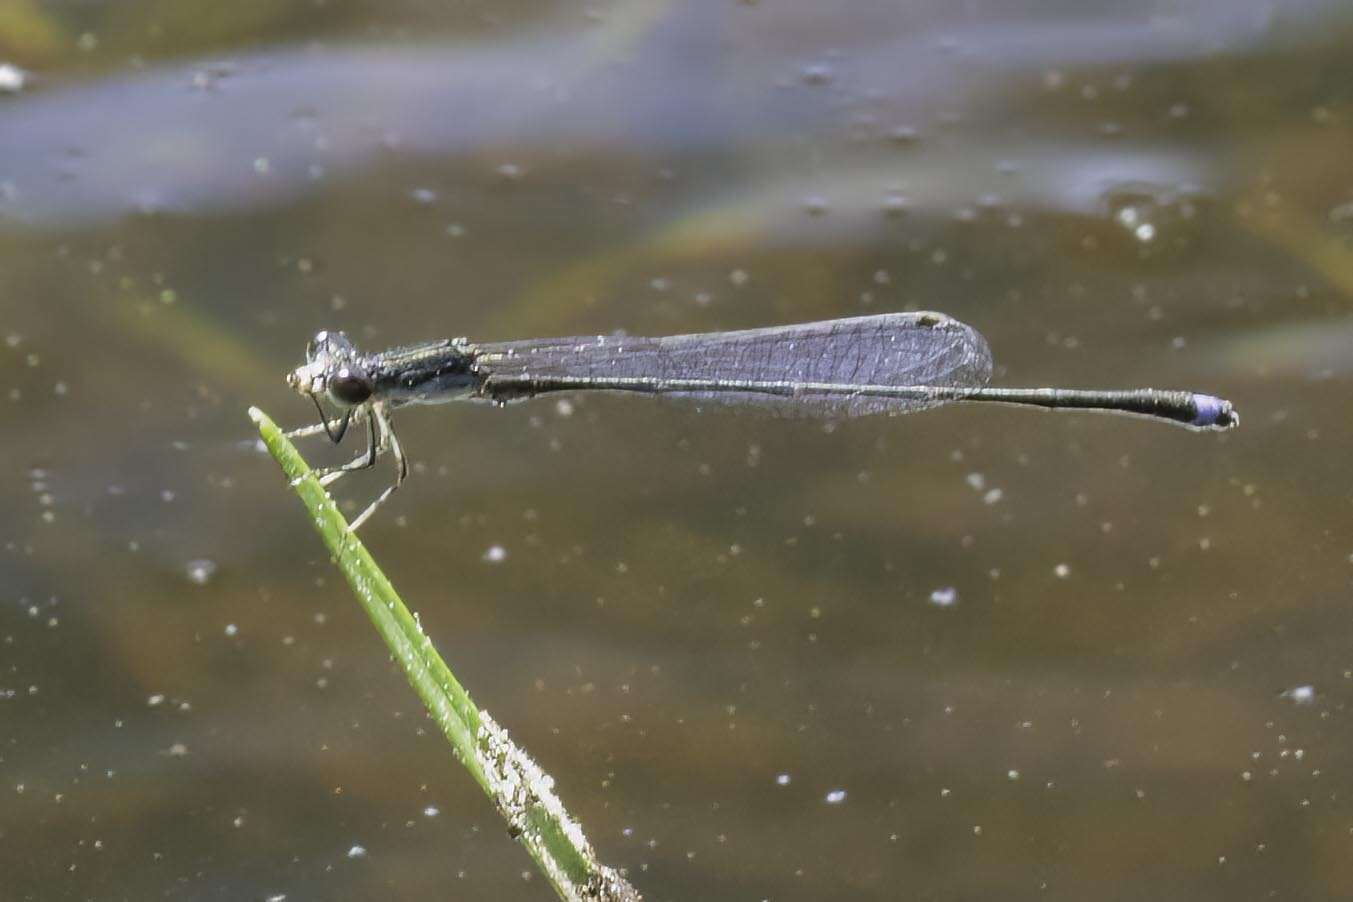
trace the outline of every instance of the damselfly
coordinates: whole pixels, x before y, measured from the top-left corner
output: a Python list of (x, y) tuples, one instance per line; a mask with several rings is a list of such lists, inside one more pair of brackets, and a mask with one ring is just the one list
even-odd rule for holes
[[(759, 329), (650, 338), (615, 335), (498, 342), (445, 339), (368, 354), (358, 351), (342, 332), (319, 332), (307, 347), (306, 362), (288, 375), (288, 384), (314, 402), (322, 422), (290, 433), (295, 436), (323, 433), (338, 444), (354, 419), (363, 421), (367, 435), (366, 450), (344, 466), (322, 471), (321, 482), (327, 486), (349, 472), (372, 467), (388, 451), (396, 463), (396, 480), (351, 523), (356, 529), (404, 482), (409, 463), (391, 426), (391, 411), (407, 405), (478, 399), (500, 405), (550, 392), (594, 390), (619, 391), (685, 398), (700, 402), (759, 406), (794, 415), (830, 418), (907, 413), (953, 402), (979, 402), (1131, 414), (1200, 430), (1226, 430), (1238, 425), (1239, 417), (1228, 400), (1189, 391), (989, 388), (992, 359), (986, 340), (973, 328), (938, 312), (895, 313)], [(321, 397), (338, 411), (332, 420)]]

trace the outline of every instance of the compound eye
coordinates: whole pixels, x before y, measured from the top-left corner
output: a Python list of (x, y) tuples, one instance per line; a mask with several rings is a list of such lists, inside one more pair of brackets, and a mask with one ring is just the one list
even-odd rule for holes
[(321, 348), (328, 344), (329, 334), (327, 331), (321, 331), (314, 336), (307, 344), (306, 349), (306, 358), (307, 362), (314, 362)]
[(344, 367), (328, 380), (327, 387), (328, 394), (336, 403), (347, 406), (356, 406), (365, 402), (372, 395), (372, 387), (368, 379), (348, 368)]

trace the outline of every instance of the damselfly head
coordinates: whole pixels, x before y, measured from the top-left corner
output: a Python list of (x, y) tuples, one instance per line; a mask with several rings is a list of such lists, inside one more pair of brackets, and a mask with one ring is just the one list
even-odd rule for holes
[(341, 409), (360, 405), (369, 399), (375, 386), (362, 363), (361, 356), (343, 332), (321, 331), (308, 343), (306, 351), (306, 363), (288, 374), (287, 383), (299, 393), (315, 398), (322, 394)]

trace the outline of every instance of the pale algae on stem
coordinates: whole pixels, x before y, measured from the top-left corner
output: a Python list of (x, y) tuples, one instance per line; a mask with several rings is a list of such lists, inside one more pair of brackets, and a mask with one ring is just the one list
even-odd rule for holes
[(601, 865), (578, 823), (569, 815), (553, 789), (553, 781), (486, 713), (478, 709), (440, 656), (424, 632), (298, 452), (272, 420), (255, 407), (249, 410), (265, 445), (308, 510), (313, 524), (371, 620), (427, 709), (449, 741), (457, 758), (497, 807), (510, 832), (527, 850), (561, 899), (582, 902), (636, 902), (642, 897), (617, 870)]

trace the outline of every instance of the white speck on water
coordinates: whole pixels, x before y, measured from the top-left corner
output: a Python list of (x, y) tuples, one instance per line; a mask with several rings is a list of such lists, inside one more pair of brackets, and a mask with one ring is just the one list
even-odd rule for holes
[(846, 790), (842, 789), (833, 789), (826, 794), (825, 801), (829, 804), (841, 804), (846, 800), (847, 794)]
[(423, 816), (429, 818), (437, 817), (440, 813), (440, 810), (434, 806), (428, 806), (423, 809)]
[(901, 125), (890, 130), (888, 134), (889, 139), (896, 144), (903, 145), (909, 145), (915, 143), (919, 137), (919, 131), (914, 127), (905, 125)]
[(197, 585), (207, 585), (215, 574), (217, 570), (217, 565), (214, 561), (207, 559), (196, 559), (189, 562), (186, 566), (186, 574), (189, 580)]
[(729, 279), (732, 284), (737, 287), (741, 287), (747, 284), (750, 280), (750, 276), (745, 270), (739, 269), (735, 269), (729, 274)]
[(507, 559), (508, 553), (506, 549), (500, 545), (492, 545), (482, 554), (482, 560), (487, 563), (494, 564), (500, 563)]
[(1157, 235), (1157, 226), (1145, 218), (1143, 210), (1136, 206), (1128, 205), (1119, 210), (1115, 215), (1115, 219), (1132, 234), (1135, 239), (1142, 243), (1150, 243)]
[(984, 489), (986, 484), (985, 477), (982, 473), (974, 472), (968, 474), (965, 479), (969, 486), (975, 490), (980, 491)]
[(801, 80), (806, 84), (819, 85), (828, 84), (833, 80), (834, 74), (830, 66), (823, 64), (813, 64), (804, 67), (801, 71)]
[(1304, 705), (1312, 703), (1315, 699), (1316, 693), (1313, 685), (1308, 684), (1291, 688), (1281, 693), (1282, 697), (1287, 698), (1297, 704)]
[(270, 160), (266, 157), (258, 157), (253, 162), (253, 168), (256, 174), (261, 175), (267, 175), (271, 170)]
[(24, 89), (28, 80), (28, 72), (10, 63), (0, 63), (0, 94), (17, 94)]
[(153, 694), (147, 698), (147, 702), (148, 706), (153, 707), (159, 706), (161, 704), (165, 701), (165, 696), (162, 694)]
[(227, 637), (235, 637), (238, 633), (238, 626), (232, 623), (225, 625), (224, 632)]
[(983, 502), (987, 505), (993, 505), (999, 503), (1003, 498), (1003, 490), (999, 488), (992, 488), (983, 495)]
[(788, 786), (792, 781), (792, 776), (788, 773), (781, 773), (776, 776), (775, 781), (778, 786)]
[(1011, 781), (1016, 781), (1020, 779), (1020, 772), (1016, 769), (1010, 769), (1007, 773), (1007, 779)]
[(410, 193), (411, 198), (417, 203), (423, 205), (429, 205), (435, 203), (438, 199), (438, 195), (436, 191), (432, 189), (423, 187), (412, 189)]
[(889, 192), (884, 196), (883, 207), (884, 214), (890, 217), (898, 217), (908, 212), (913, 204), (907, 195), (897, 192)]
[(556, 402), (555, 409), (558, 416), (565, 418), (572, 416), (575, 410), (573, 403), (568, 400), (564, 399)]
[(1054, 568), (1054, 573), (1058, 578), (1065, 579), (1069, 577), (1071, 572), (1070, 566), (1064, 563), (1059, 563)]
[(933, 590), (930, 595), (929, 599), (931, 604), (940, 607), (949, 607), (954, 605), (958, 599), (958, 594), (956, 588), (952, 586), (947, 586)]
[(265, 902), (284, 902), (288, 897), (284, 894), (277, 894), (266, 897)]
[(361, 858), (366, 856), (367, 852), (366, 848), (360, 845), (355, 844), (348, 850), (347, 855), (348, 858), (353, 859)]

